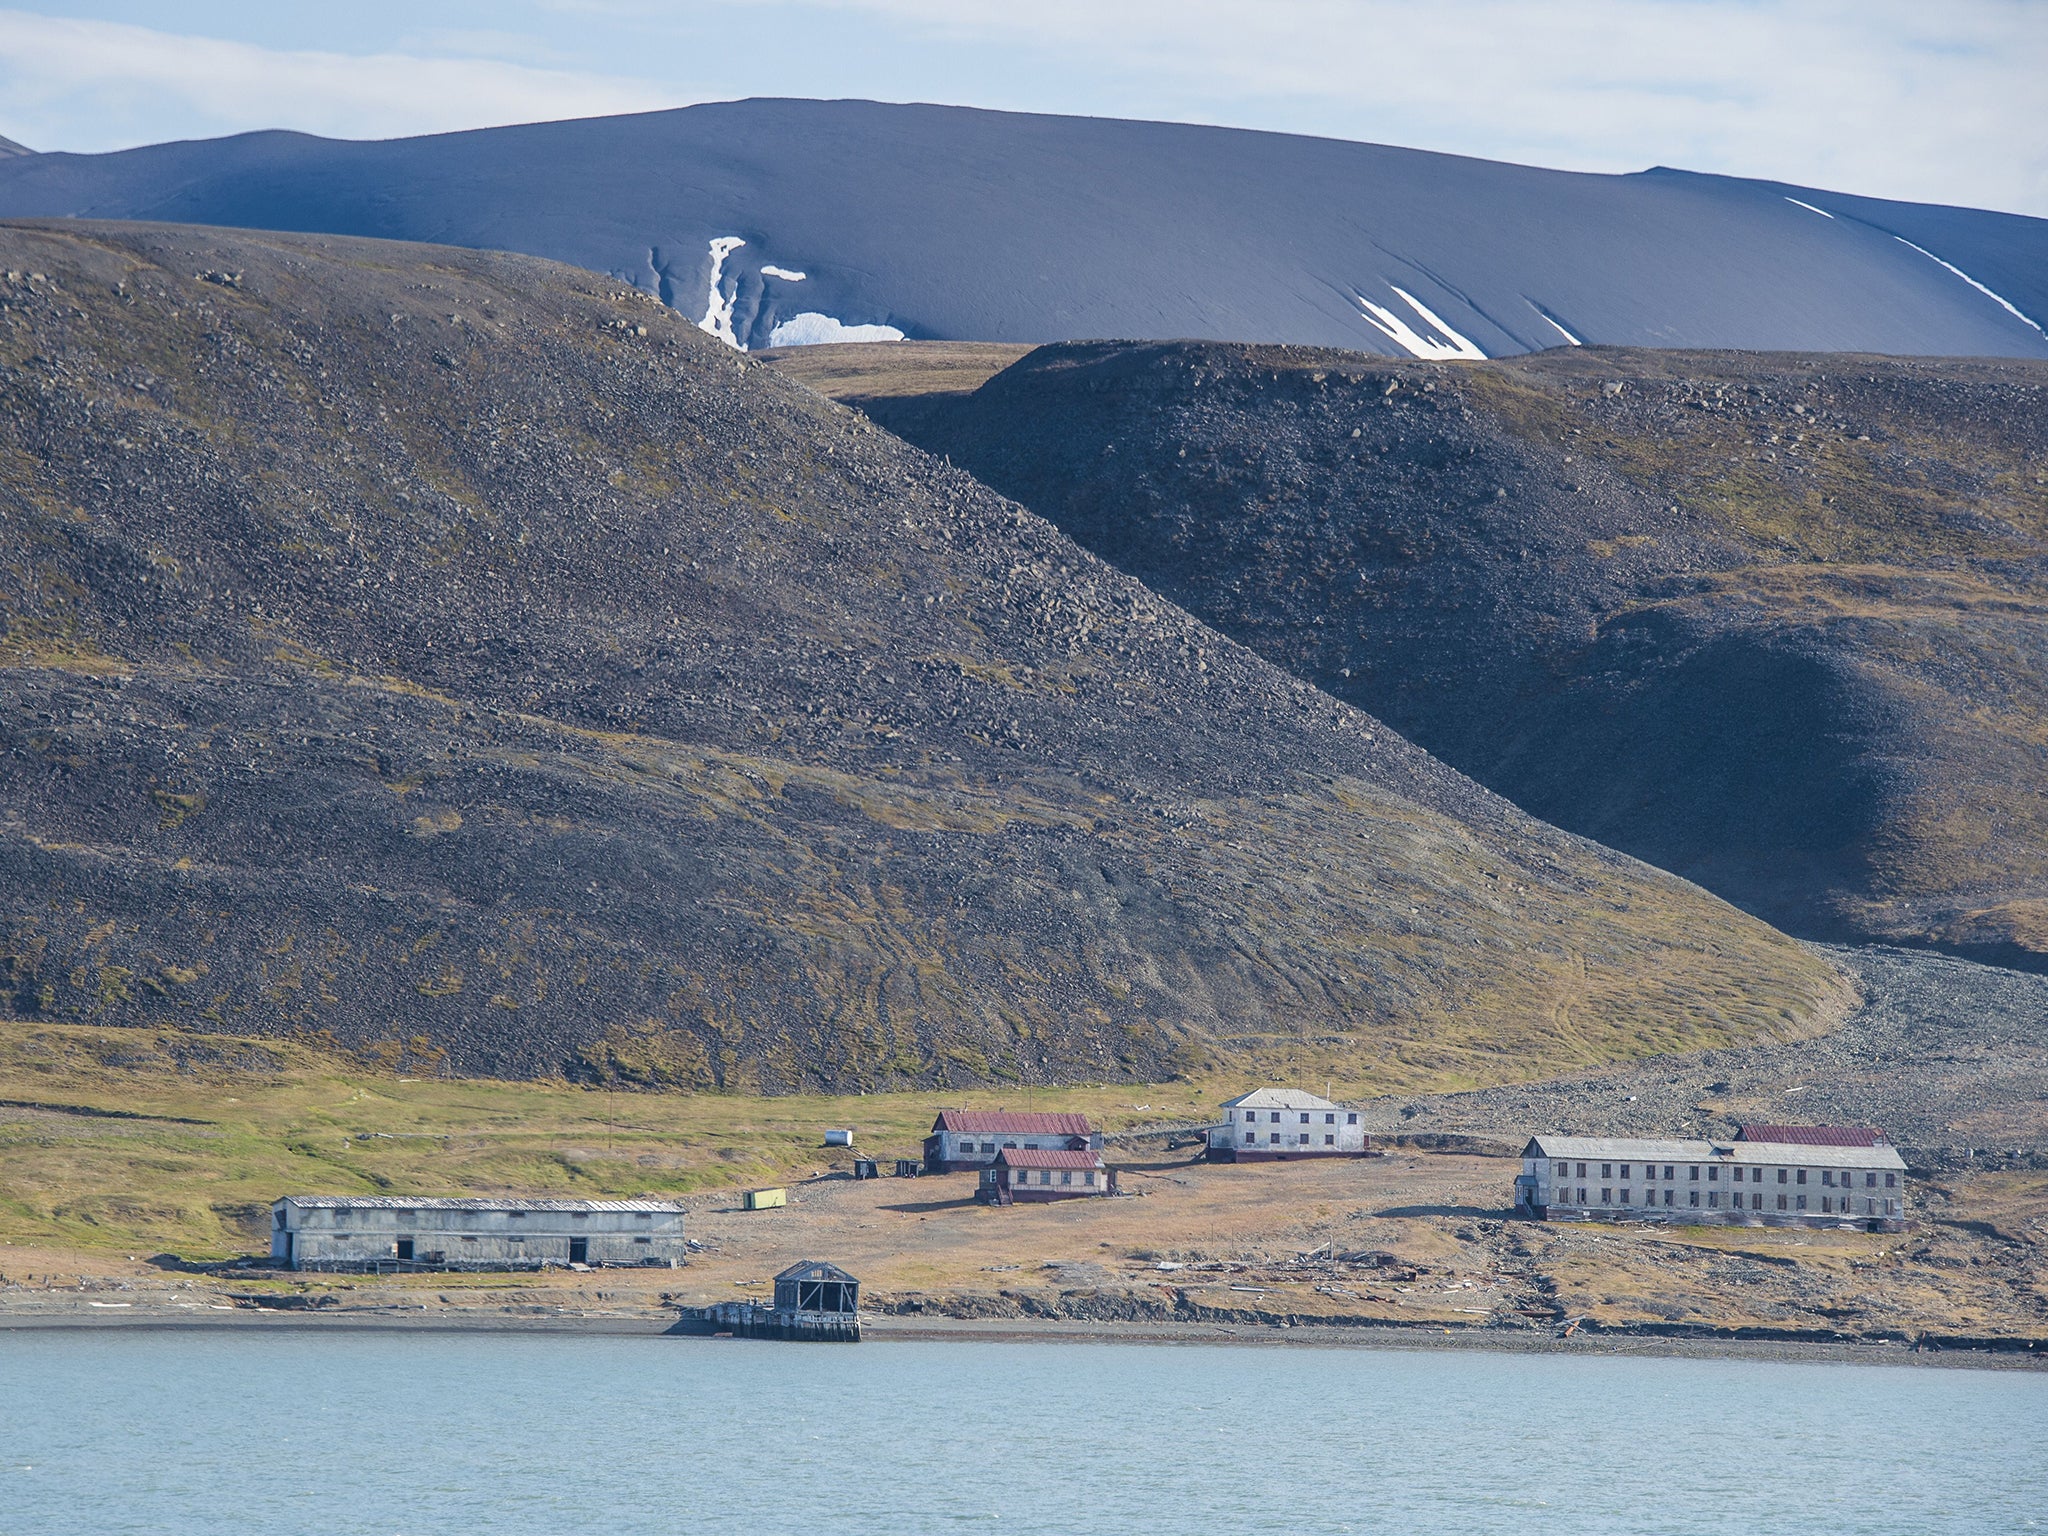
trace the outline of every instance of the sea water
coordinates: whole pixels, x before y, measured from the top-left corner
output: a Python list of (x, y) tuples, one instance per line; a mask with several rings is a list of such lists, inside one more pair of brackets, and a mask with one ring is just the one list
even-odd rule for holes
[(204, 1536), (254, 1532), (343, 1536), (571, 1536), (601, 1532), (872, 1536), (1194, 1533), (1235, 1536), (1359, 1533), (1601, 1536), (2016, 1532), (2048, 1528), (2048, 1373), (1760, 1361), (1280, 1347), (961, 1342), (812, 1345), (650, 1337), (223, 1330), (0, 1332), (0, 1532), (7, 1536)]

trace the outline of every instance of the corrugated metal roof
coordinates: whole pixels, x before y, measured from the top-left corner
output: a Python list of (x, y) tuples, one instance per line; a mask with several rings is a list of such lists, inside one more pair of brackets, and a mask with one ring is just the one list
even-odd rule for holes
[(1870, 1147), (1845, 1147), (1734, 1141), (1637, 1139), (1537, 1136), (1530, 1140), (1522, 1155), (1554, 1159), (1599, 1159), (1648, 1162), (1687, 1162), (1903, 1170), (1905, 1165), (1895, 1148), (1885, 1145)]
[(802, 1261), (780, 1272), (774, 1278), (776, 1282), (793, 1281), (832, 1281), (846, 1283), (857, 1283), (854, 1276), (843, 1269), (827, 1261)]
[(1882, 1131), (1874, 1128), (1762, 1124), (1743, 1123), (1738, 1129), (1738, 1139), (1747, 1142), (1764, 1142), (1787, 1145), (1869, 1147), (1886, 1143), (1888, 1139)]
[(1284, 1088), (1262, 1088), (1223, 1102), (1223, 1108), (1263, 1108), (1309, 1110), (1329, 1110), (1338, 1107), (1331, 1101), (1304, 1091)]
[(980, 1134), (1041, 1134), (1090, 1136), (1094, 1128), (1084, 1115), (1069, 1113), (957, 1110), (950, 1109), (939, 1112), (933, 1130)]
[(554, 1211), (684, 1213), (687, 1208), (675, 1202), (648, 1200), (575, 1200), (412, 1197), (305, 1196), (285, 1196), (275, 1203), (311, 1208), (353, 1208), (487, 1212), (496, 1211)]
[(996, 1161), (998, 1165), (1020, 1168), (1059, 1169), (1100, 1168), (1104, 1166), (1098, 1153), (1089, 1151), (1044, 1149), (1005, 1149), (997, 1154)]

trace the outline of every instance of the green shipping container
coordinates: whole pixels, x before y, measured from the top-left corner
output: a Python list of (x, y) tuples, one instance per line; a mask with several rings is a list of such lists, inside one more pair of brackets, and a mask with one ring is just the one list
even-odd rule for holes
[(788, 1204), (786, 1188), (768, 1188), (744, 1192), (743, 1205), (745, 1210), (758, 1210), (784, 1207)]

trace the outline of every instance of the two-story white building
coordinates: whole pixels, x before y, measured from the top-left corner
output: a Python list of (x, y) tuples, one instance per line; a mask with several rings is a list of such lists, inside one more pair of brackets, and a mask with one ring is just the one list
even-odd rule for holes
[(1207, 1157), (1213, 1161), (1257, 1161), (1363, 1155), (1370, 1145), (1357, 1113), (1308, 1092), (1281, 1088), (1261, 1088), (1225, 1102), (1221, 1107), (1222, 1121), (1209, 1129)]
[(1515, 1182), (1516, 1212), (1539, 1219), (1583, 1221), (1625, 1220), (1699, 1224), (1796, 1225), (1902, 1231), (1906, 1216), (1905, 1165), (1896, 1148), (1883, 1144), (1854, 1146), (1743, 1140), (1667, 1140), (1537, 1136), (1524, 1147), (1522, 1172)]
[(1101, 1135), (1083, 1115), (1068, 1113), (967, 1110), (941, 1110), (924, 1144), (926, 1171), (936, 1173), (979, 1170), (993, 1165), (1001, 1151), (1101, 1151), (1103, 1143)]

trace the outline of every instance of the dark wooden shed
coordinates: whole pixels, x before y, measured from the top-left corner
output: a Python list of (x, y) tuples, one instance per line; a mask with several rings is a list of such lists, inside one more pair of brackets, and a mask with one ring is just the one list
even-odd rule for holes
[(858, 1312), (859, 1282), (845, 1270), (824, 1261), (807, 1261), (790, 1267), (775, 1277), (773, 1306), (777, 1312), (790, 1311), (854, 1314)]

